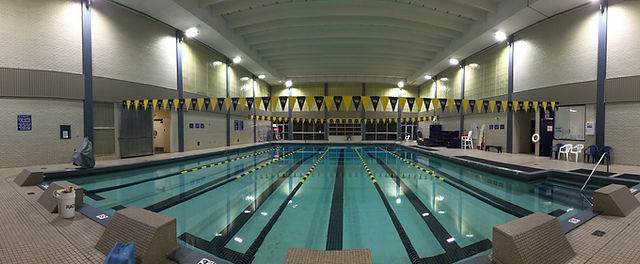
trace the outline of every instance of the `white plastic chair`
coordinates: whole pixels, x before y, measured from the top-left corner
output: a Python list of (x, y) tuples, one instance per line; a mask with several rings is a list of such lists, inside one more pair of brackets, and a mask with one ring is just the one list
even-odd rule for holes
[(561, 159), (563, 154), (564, 154), (567, 161), (569, 160), (569, 154), (572, 149), (572, 144), (566, 144), (561, 147), (560, 148), (558, 154), (558, 160), (560, 160)]
[(409, 142), (410, 138), (411, 140), (411, 135), (406, 135), (405, 137), (405, 141), (408, 142)]
[(471, 149), (473, 148), (472, 135), (472, 131), (470, 130), (468, 134), (465, 136), (461, 136), (461, 148), (464, 149), (468, 148)]
[(581, 153), (584, 148), (584, 145), (582, 144), (577, 144), (570, 150), (570, 154), (575, 154), (576, 158), (576, 163), (578, 162), (578, 158), (580, 153)]

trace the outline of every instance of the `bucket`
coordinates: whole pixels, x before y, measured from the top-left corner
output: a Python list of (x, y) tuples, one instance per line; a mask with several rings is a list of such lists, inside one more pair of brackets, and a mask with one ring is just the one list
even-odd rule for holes
[(75, 215), (75, 190), (70, 191), (72, 192), (64, 193), (65, 189), (61, 189), (56, 191), (55, 191), (53, 195), (57, 199), (59, 216), (62, 218), (73, 218)]

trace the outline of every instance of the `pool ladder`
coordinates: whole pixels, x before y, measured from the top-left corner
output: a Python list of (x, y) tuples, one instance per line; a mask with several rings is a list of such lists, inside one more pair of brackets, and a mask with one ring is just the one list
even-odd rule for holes
[(580, 190), (580, 194), (584, 200), (585, 199), (592, 207), (593, 205), (593, 203), (583, 192), (590, 179), (594, 173), (597, 168), (600, 164), (607, 153), (605, 152), (600, 158), (599, 160), (595, 166), (592, 170), (589, 176), (583, 185)]

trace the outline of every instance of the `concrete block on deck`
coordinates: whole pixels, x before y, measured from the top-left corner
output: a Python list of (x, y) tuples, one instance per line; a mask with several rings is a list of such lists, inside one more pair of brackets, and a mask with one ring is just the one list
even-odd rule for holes
[(49, 186), (38, 199), (38, 203), (39, 203), (47, 210), (52, 213), (57, 212), (57, 200), (53, 195), (55, 191), (60, 189), (64, 189), (70, 186), (75, 190), (75, 206), (76, 210), (83, 206), (83, 200), (84, 192), (82, 187), (67, 181), (55, 181), (57, 182), (52, 182)]
[(593, 196), (593, 210), (596, 211), (602, 212), (603, 215), (620, 216), (624, 217), (630, 214), (635, 209), (640, 206), (640, 202), (635, 198), (627, 187), (623, 185), (611, 184), (594, 191)]
[(20, 186), (31, 186), (42, 183), (43, 181), (43, 171), (40, 171), (32, 169), (23, 169), (17, 176), (14, 180), (15, 183)]

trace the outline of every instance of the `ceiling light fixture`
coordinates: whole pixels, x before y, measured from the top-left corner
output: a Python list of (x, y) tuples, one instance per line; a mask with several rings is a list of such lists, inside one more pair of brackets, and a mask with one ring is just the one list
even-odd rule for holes
[(459, 61), (457, 59), (453, 58), (452, 57), (449, 61), (450, 64), (453, 65), (458, 65), (459, 63)]
[(237, 56), (232, 59), (232, 60), (234, 64), (237, 64), (241, 62), (242, 60), (243, 59), (239, 56)]
[(288, 88), (292, 87), (292, 81), (291, 80), (287, 80), (286, 82), (285, 80), (285, 86)]
[(446, 81), (450, 80), (446, 77), (442, 78), (440, 78), (440, 81)]
[(262, 74), (258, 75), (258, 78), (261, 79), (265, 79), (266, 77), (266, 75), (265, 74)]
[(405, 84), (403, 83), (405, 82), (401, 81), (397, 83), (397, 85), (399, 88), (403, 88)]
[(495, 32), (494, 36), (497, 41), (503, 41), (507, 39), (507, 35), (503, 32), (502, 31), (498, 31), (496, 32)]
[(476, 63), (472, 63), (468, 65), (470, 66), (469, 67), (473, 68), (477, 68), (479, 65)]
[(220, 61), (214, 61), (213, 64), (214, 66), (218, 66), (222, 64), (222, 62)]
[(246, 77), (241, 77), (240, 80), (243, 81), (247, 81), (251, 78), (244, 76)]
[(189, 38), (192, 38), (198, 35), (199, 31), (196, 27), (191, 27), (185, 31), (185, 36)]
[(427, 80), (429, 80), (433, 77), (432, 76), (427, 74), (428, 75), (426, 75), (423, 77)]

